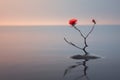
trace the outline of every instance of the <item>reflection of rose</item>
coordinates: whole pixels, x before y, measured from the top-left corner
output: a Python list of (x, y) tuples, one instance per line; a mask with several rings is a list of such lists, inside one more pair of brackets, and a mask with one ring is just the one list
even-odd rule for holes
[(93, 18), (92, 21), (95, 25), (96, 23), (96, 22)]
[(77, 20), (78, 19), (71, 19), (70, 21), (69, 19), (69, 24), (73, 26), (76, 24)]

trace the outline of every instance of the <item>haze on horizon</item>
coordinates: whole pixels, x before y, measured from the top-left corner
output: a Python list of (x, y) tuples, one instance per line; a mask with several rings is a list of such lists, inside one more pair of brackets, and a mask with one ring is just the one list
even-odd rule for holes
[(118, 0), (0, 0), (0, 25), (66, 25), (68, 20), (72, 18), (76, 18), (78, 19), (80, 24), (90, 24), (90, 20), (93, 18), (95, 18), (98, 24), (120, 24), (120, 4), (119, 6), (120, 1)]

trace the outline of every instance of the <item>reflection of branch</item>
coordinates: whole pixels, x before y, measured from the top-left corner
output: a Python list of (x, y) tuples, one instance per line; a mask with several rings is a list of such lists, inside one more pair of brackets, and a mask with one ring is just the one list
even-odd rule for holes
[(73, 69), (78, 67), (79, 66), (83, 64), (79, 62), (80, 63), (78, 63), (75, 65), (70, 66), (64, 71), (64, 75), (62, 76), (66, 76), (68, 73), (69, 72)]
[[(87, 63), (87, 61), (90, 59), (87, 58), (88, 54), (89, 53), (85, 50), (83, 50), (86, 55), (81, 56), (83, 55), (79, 55), (71, 57), (71, 58), (76, 59), (80, 58), (78, 59), (81, 60), (83, 59), (85, 61), (79, 62), (77, 62), (76, 65), (69, 66), (64, 72), (64, 78), (68, 73), (68, 72), (72, 71), (71, 70), (76, 68), (82, 65), (83, 65), (84, 69), (83, 68), (84, 74), (81, 76), (79, 76), (79, 78), (82, 77), (81, 78), (88, 75), (87, 74), (86, 72), (88, 68)], [(65, 40), (66, 40), (66, 39), (65, 38)], [(69, 43), (70, 43), (70, 42), (69, 41)], [(91, 57), (91, 59), (92, 59), (92, 58)]]
[(76, 65), (72, 65), (67, 68), (64, 72), (63, 78), (64, 77), (69, 73), (67, 72), (69, 72), (73, 69), (77, 68), (77, 67), (81, 66), (85, 67), (83, 69), (83, 75), (76, 77), (75, 80), (77, 80), (81, 78), (86, 77), (87, 80), (88, 80), (87, 71), (88, 67), (86, 62), (89, 61), (85, 59), (85, 60), (81, 62), (77, 62)]
[(68, 41), (64, 36), (64, 40), (69, 44), (79, 49), (83, 49), (79, 47), (73, 43)]

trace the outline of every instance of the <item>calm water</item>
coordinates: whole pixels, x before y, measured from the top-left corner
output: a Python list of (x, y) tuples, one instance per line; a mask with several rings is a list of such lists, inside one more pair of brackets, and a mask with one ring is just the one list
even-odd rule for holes
[[(85, 60), (74, 60), (69, 57), (79, 54), (84, 54), (82, 51), (66, 43), (63, 38), (66, 37), (68, 40), (73, 42), (82, 47), (83, 45), (82, 41), (83, 41), (78, 32), (77, 32), (72, 28), (65, 26), (53, 26), (55, 27), (49, 26), (48, 27), (42, 26), (32, 26), (30, 27), (0, 27), (0, 80), (120, 80), (120, 26), (96, 26), (94, 30), (87, 40), (88, 45), (87, 52), (91, 53), (90, 54), (90, 55), (94, 55), (102, 58), (97, 59), (94, 59), (87, 61), (86, 60), (84, 65), (82, 64)], [(87, 31), (88, 31), (90, 27), (78, 27), (84, 32), (85, 35)]]

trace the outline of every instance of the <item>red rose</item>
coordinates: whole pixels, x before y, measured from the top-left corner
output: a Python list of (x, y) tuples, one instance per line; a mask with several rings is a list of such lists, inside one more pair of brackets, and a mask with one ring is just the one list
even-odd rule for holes
[(96, 23), (96, 22), (93, 18), (92, 21), (95, 25)]
[(69, 22), (70, 25), (74, 26), (76, 24), (77, 20), (78, 19), (70, 19)]

